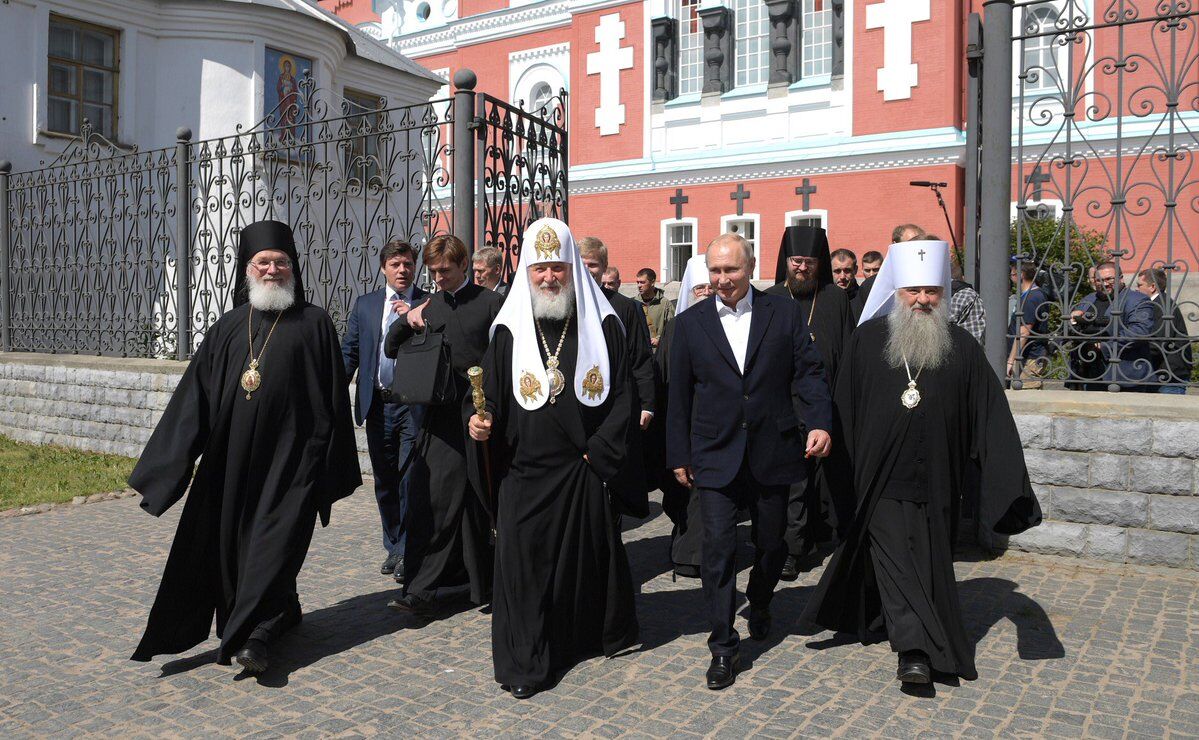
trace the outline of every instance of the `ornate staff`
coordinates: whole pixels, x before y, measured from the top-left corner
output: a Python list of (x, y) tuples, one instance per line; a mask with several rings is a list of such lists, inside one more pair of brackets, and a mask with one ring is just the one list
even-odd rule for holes
[[(476, 414), (482, 419), (486, 420), (488, 416), (485, 405), (485, 396), (483, 388), (483, 369), (477, 365), (467, 369), (467, 375), (471, 385), (472, 399)], [(492, 543), (494, 544), (496, 537), (496, 529), (494, 517), (495, 503), (494, 494), (492, 490), (492, 479), (488, 444), (485, 442), (480, 444), (482, 455), (489, 510)]]

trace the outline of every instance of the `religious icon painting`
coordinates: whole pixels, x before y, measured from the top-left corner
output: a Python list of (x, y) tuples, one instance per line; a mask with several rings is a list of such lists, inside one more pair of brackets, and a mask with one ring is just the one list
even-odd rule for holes
[(585, 375), (581, 385), (584, 392), (588, 398), (593, 400), (602, 396), (604, 389), (604, 381), (598, 365), (594, 365)]
[(271, 133), (267, 145), (272, 148), (281, 146), (299, 155), (301, 148), (311, 140), (311, 135), (307, 109), (314, 83), (312, 58), (268, 47), (265, 49), (264, 72), (264, 127)]

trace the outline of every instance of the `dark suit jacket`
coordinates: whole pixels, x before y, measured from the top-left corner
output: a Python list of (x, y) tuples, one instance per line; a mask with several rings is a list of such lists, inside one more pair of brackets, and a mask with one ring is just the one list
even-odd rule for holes
[[(358, 297), (348, 318), (347, 328), (342, 340), (342, 352), (347, 379), (353, 378), (356, 369), (359, 375), (354, 408), (355, 422), (361, 425), (370, 409), (377, 379), (378, 356), (382, 341), (381, 328), (386, 291), (384, 287)], [(414, 286), (412, 290), (414, 306), (427, 296), (426, 292)]]
[(667, 415), (667, 466), (672, 469), (691, 466), (697, 488), (721, 488), (731, 483), (746, 460), (756, 481), (768, 485), (788, 485), (805, 479), (805, 429), (832, 431), (831, 395), (815, 345), (811, 341), (799, 303), (753, 289), (752, 312), (744, 375), (740, 371), (717, 314), (716, 298), (702, 301), (677, 317), (670, 349)]

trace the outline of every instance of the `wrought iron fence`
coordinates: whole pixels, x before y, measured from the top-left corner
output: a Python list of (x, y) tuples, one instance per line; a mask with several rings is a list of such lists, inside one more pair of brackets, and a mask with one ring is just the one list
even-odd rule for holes
[(308, 300), (325, 307), (341, 329), (357, 296), (381, 286), (377, 251), (391, 239), (404, 239), (419, 248), (437, 234), (455, 232), (474, 249), (473, 217), (477, 203), (483, 241), (503, 248), (510, 267), (525, 224), (538, 216), (566, 214), (565, 95), (535, 115), (473, 92), (474, 75), (460, 71), (454, 98), (404, 106), (389, 106), (386, 101), (347, 100), (301, 79), (298, 96), (283, 103), (255, 125), (216, 139), (193, 142), (187, 129), (177, 132), (177, 146), (143, 152), (118, 149), (89, 128), (52, 164), (30, 172), (11, 173), (0, 163), (0, 345), (5, 350), (86, 353), (146, 357), (189, 357), (212, 324), (231, 306), (238, 236), (244, 225), (266, 218), (288, 222), (296, 233)]
[[(992, 316), (1004, 258), (1013, 256), (1005, 347), (988, 346), (992, 360), (1003, 359), (1014, 387), (1061, 387), (1100, 390), (1178, 390), (1194, 385), (1195, 343), (1199, 329), (1199, 288), (1191, 274), (1199, 264), (1199, 197), (1195, 159), (1199, 141), (1199, 11), (1192, 0), (1011, 0), (987, 5), (985, 66), (1017, 63), (1006, 85), (1001, 72), (983, 78), (983, 96), (983, 150), (996, 143), (988, 128), (1005, 128), (998, 111), (1011, 110), (1011, 160), (994, 153), (982, 197), (990, 200), (990, 233), (984, 249), (1003, 250), (1003, 257), (989, 261)], [(1005, 213), (1012, 188), (996, 176), (1004, 166), (1017, 194), (1013, 213)]]
[(478, 95), (478, 115), (484, 134), (478, 150), (481, 193), (479, 200), (479, 243), (499, 247), (504, 254), (503, 279), (507, 281), (519, 259), (522, 225), (542, 217), (553, 217), (567, 221), (567, 167), (566, 90), (543, 103), (532, 115), (520, 108), (485, 94)]

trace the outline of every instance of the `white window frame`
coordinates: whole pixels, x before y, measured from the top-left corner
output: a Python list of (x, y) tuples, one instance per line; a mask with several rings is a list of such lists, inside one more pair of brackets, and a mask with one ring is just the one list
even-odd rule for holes
[[(731, 0), (734, 17), (734, 88), (755, 86), (768, 84), (771, 60), (770, 39), (770, 25), (768, 13), (764, 0)], [(758, 48), (751, 52), (748, 47), (751, 40), (757, 42)], [(749, 16), (754, 15), (752, 22)]]
[(673, 13), (678, 25), (677, 47), (679, 52), (678, 91), (680, 96), (699, 95), (702, 90), (704, 65), (703, 52), (704, 45), (703, 38), (702, 23), (698, 18), (698, 12), (702, 3), (698, 0), (686, 10), (696, 14), (695, 23), (698, 27), (694, 33), (687, 31), (687, 25), (691, 18), (686, 18), (682, 0), (672, 0)]
[(754, 226), (753, 250), (755, 259), (755, 266), (752, 279), (756, 280), (760, 279), (761, 267), (761, 241), (762, 237), (761, 224), (761, 215), (757, 213), (745, 213), (739, 216), (735, 214), (721, 216), (720, 229), (721, 234), (729, 233), (729, 223), (736, 221), (752, 222)]
[(698, 252), (698, 231), (699, 225), (698, 218), (692, 217), (687, 217), (680, 219), (665, 219), (660, 222), (660, 259), (658, 275), (662, 283), (668, 283), (670, 250), (671, 249), (670, 236), (671, 226), (690, 225), (692, 230), (692, 244), (690, 257), (694, 257)]
[[(823, 0), (824, 7), (820, 10), (815, 10), (815, 5), (822, 0), (801, 0), (800, 8), (802, 16), (801, 61), (801, 79), (817, 78), (831, 75), (833, 59), (832, 20), (832, 0)], [(818, 14), (827, 21), (818, 27), (812, 23)]]
[(802, 218), (819, 218), (821, 227), (827, 232), (828, 228), (828, 211), (825, 209), (812, 209), (807, 211), (803, 210), (788, 211), (784, 215), (783, 224), (784, 228), (794, 225), (796, 220)]

